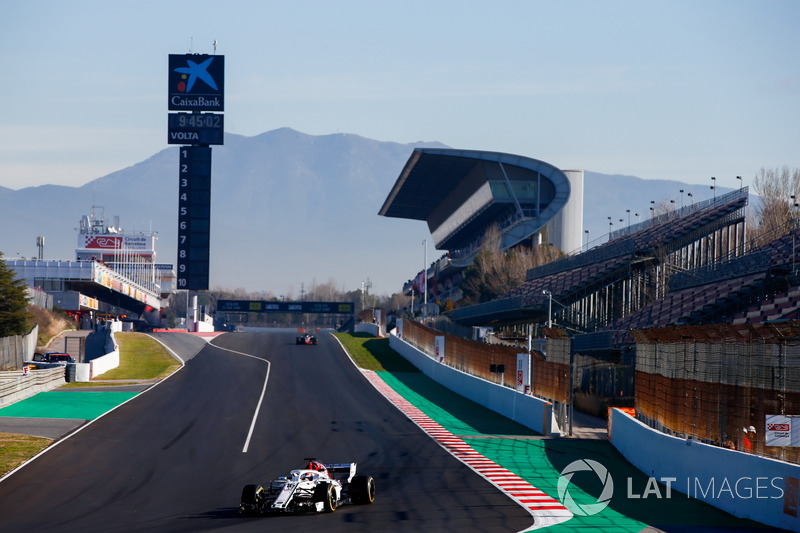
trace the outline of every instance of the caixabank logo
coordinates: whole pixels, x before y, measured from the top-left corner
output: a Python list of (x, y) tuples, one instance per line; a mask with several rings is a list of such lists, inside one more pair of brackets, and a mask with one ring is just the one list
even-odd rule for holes
[(224, 56), (218, 55), (188, 54), (179, 55), (171, 54), (169, 58), (168, 92), (169, 104), (168, 110), (220, 112), (224, 110)]

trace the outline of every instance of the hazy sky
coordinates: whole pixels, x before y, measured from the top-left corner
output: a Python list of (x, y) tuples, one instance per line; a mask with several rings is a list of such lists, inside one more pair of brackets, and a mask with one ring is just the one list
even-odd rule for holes
[(453, 147), (503, 151), (541, 159), (560, 167), (708, 184), (715, 175), (719, 186), (738, 187), (735, 176), (742, 175), (747, 185), (760, 167), (800, 166), (800, 2), (794, 1), (437, 1), (151, 1), (81, 1), (0, 0), (0, 100), (0, 185), (14, 189), (44, 184), (79, 185), (136, 163), (166, 147), (168, 53), (211, 53), (214, 39), (226, 60), (225, 130), (247, 136), (286, 126), (310, 134), (353, 133), (385, 142), (439, 141)]

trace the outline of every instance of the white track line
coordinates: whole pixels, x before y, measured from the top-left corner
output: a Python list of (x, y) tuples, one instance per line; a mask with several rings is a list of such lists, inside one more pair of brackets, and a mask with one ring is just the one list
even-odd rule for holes
[(267, 370), (261, 393), (251, 421), (251, 424), (241, 453), (247, 453), (251, 439), (260, 411), (266, 391), (271, 368), (271, 363), (265, 359), (260, 358), (253, 355), (221, 347), (213, 343), (214, 338), (208, 341), (208, 343), (216, 348), (261, 361), (267, 364)]

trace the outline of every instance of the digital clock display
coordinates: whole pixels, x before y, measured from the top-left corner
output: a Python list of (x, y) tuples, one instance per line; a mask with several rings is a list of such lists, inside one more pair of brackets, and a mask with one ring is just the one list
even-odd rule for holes
[(203, 113), (194, 114), (186, 113), (177, 113), (175, 114), (170, 114), (170, 126), (181, 128), (200, 128), (223, 129), (223, 114)]
[(168, 118), (168, 144), (197, 145), (219, 145), (224, 144), (224, 115), (217, 113), (169, 113)]

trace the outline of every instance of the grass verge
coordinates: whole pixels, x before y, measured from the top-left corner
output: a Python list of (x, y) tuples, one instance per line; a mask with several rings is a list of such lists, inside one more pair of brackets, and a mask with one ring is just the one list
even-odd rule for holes
[(340, 340), (358, 367), (368, 370), (396, 372), (418, 372), (418, 369), (390, 347), (388, 338), (377, 338), (365, 333), (350, 334), (346, 333), (335, 333), (336, 337)]
[(108, 380), (156, 379), (165, 377), (175, 371), (180, 365), (166, 350), (161, 344), (143, 333), (128, 332), (126, 333), (116, 333), (115, 338), (119, 346), (120, 356), (120, 363), (118, 367), (96, 377), (97, 379)]
[(51, 439), (18, 434), (0, 433), (0, 477), (6, 474), (21, 464), (37, 454), (51, 443)]
[(69, 382), (59, 387), (59, 390), (65, 389), (78, 388), (107, 387), (111, 387), (127, 385), (140, 385), (142, 382), (130, 381), (126, 381), (122, 381), (106, 382)]
[[(161, 344), (146, 335), (139, 333), (116, 333), (115, 337), (120, 349), (120, 366), (96, 377), (103, 380), (120, 380), (116, 383), (100, 382), (74, 382), (66, 384), (60, 388), (74, 388), (132, 384), (131, 380), (152, 379), (163, 378), (175, 371), (180, 365), (166, 350)], [(51, 443), (51, 439), (18, 434), (0, 433), (0, 476), (4, 475), (37, 454)]]

